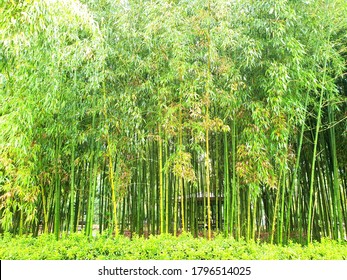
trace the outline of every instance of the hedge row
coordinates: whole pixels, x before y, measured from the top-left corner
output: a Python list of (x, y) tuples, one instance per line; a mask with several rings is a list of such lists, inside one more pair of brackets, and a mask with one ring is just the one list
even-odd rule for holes
[(167, 235), (151, 236), (147, 239), (136, 236), (131, 239), (121, 236), (114, 238), (103, 236), (88, 238), (79, 233), (64, 236), (58, 241), (51, 235), (45, 234), (35, 238), (30, 236), (14, 237), (9, 234), (5, 234), (0, 237), (0, 259), (5, 260), (112, 260), (225, 260), (338, 260), (347, 260), (347, 242), (339, 242), (327, 239), (305, 246), (295, 243), (291, 243), (285, 246), (273, 245), (267, 243), (238, 241), (234, 239), (221, 236), (216, 236), (213, 240), (209, 241), (203, 238), (194, 238), (188, 234), (183, 234), (178, 237)]

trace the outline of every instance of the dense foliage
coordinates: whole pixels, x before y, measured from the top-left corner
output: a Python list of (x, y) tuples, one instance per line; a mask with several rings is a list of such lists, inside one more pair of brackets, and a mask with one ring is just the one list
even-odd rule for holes
[(268, 0), (142, 1), (138, 0), (110, 1), (42, 0), (0, 1), (0, 230), (16, 234), (54, 232), (57, 239), (62, 231), (70, 233), (77, 231), (80, 223), (87, 236), (91, 236), (93, 224), (98, 224), (100, 232), (150, 234), (188, 232), (197, 237), (202, 230), (210, 240), (214, 230), (239, 239), (252, 240), (268, 236), (271, 243), (287, 243), (294, 235), (308, 242), (326, 237), (338, 240), (345, 238), (347, 231), (347, 137), (346, 112), (347, 2), (343, 0)]
[(36, 238), (30, 237), (23, 237), (6, 235), (0, 239), (0, 259), (5, 260), (107, 260), (347, 260), (347, 249), (346, 242), (342, 243), (326, 239), (319, 243), (315, 242), (306, 246), (291, 242), (285, 246), (274, 245), (252, 241), (248, 242), (241, 240), (237, 241), (232, 238), (226, 238), (220, 235), (209, 241), (205, 238), (194, 238), (189, 234), (184, 234), (178, 237), (167, 235), (152, 236), (148, 239), (136, 236), (132, 239), (121, 236), (110, 238), (106, 236), (89, 237), (79, 234), (64, 235), (58, 242), (52, 234), (45, 234)]

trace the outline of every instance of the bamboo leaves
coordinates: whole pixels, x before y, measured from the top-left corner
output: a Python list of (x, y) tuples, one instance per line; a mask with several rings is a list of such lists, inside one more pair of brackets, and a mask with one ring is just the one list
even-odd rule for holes
[[(61, 195), (61, 179), (64, 183), (63, 149), (70, 132), (62, 126), (71, 122), (71, 126), (76, 132), (76, 114), (69, 110), (77, 105), (69, 106), (79, 102), (77, 91), (81, 89), (81, 81), (91, 76), (91, 72), (87, 65), (92, 61), (88, 58), (81, 59), (81, 54), (95, 47), (97, 53), (101, 48), (96, 49), (100, 35), (95, 24), (85, 8), (75, 1), (66, 1), (62, 3), (58, 1), (38, 1), (33, 3), (24, 2), (16, 6), (10, 3), (5, 4), (8, 15), (1, 23), (2, 30), (1, 39), (1, 44), (4, 48), (4, 53), (10, 62), (3, 67), (11, 78), (6, 91), (8, 98), (0, 100), (7, 103), (7, 110), (1, 112), (1, 118), (6, 119), (3, 125), (11, 125), (12, 129), (10, 134), (4, 133), (1, 144), (7, 143), (1, 151), (3, 155), (11, 153), (10, 158), (16, 162), (22, 162), (18, 167), (17, 176), (24, 172), (30, 181), (17, 182), (18, 188), (28, 195), (33, 195), (33, 191), (25, 187), (39, 184), (38, 176), (46, 169), (53, 170), (50, 182), (55, 181), (56, 217), (55, 228), (60, 229), (60, 216)], [(86, 39), (82, 44), (70, 42), (80, 31), (93, 33), (95, 40), (89, 47)], [(32, 206), (23, 204), (22, 208), (26, 216), (23, 226), (33, 224), (31, 213), (25, 213)], [(77, 72), (78, 79), (74, 83), (73, 71), (84, 64), (83, 70)], [(38, 164), (44, 154), (48, 156), (43, 163)], [(17, 155), (13, 154), (17, 146), (20, 151)], [(98, 68), (96, 63), (90, 65), (94, 70)], [(30, 202), (34, 205), (38, 205), (39, 201), (35, 200)], [(89, 83), (85, 90), (88, 91), (92, 88)], [(43, 185), (42, 190), (49, 186)], [(46, 194), (51, 192), (47, 189)]]
[[(74, 231), (80, 222), (89, 237), (98, 222), (100, 232), (151, 234), (190, 231), (197, 235), (203, 231), (210, 239), (214, 229), (241, 238), (252, 239), (267, 236), (271, 242), (285, 243), (294, 233), (307, 240), (327, 235), (339, 239), (346, 233), (345, 150), (345, 80), (345, 32), (347, 25), (344, 15), (347, 9), (345, 1), (213, 1), (123, 1), (79, 1), (67, 0), (26, 2), (16, 6), (7, 1), (0, 8), (7, 16), (1, 19), (0, 48), (0, 130), (0, 196), (4, 206), (0, 209), (2, 228), (20, 233), (30, 226), (38, 228), (41, 219), (45, 231), (55, 231), (58, 238), (61, 230)], [(16, 221), (11, 229), (10, 220)], [(322, 11), (323, 5), (330, 13)]]

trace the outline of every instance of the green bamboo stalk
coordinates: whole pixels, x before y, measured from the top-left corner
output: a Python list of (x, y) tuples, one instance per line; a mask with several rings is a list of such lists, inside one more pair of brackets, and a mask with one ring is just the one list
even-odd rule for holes
[[(210, 177), (209, 162), (210, 158), (209, 153), (209, 132), (207, 127), (205, 134), (206, 144), (205, 148), (206, 150), (205, 162), (206, 174), (205, 173), (206, 179), (205, 177), (206, 183), (207, 203), (207, 223), (208, 237), (209, 241), (212, 237), (211, 228), (211, 208), (210, 189)], [(207, 107), (206, 119), (206, 123), (208, 119), (209, 121), (209, 116), (208, 109)]]
[(247, 216), (246, 220), (247, 222), (246, 239), (246, 241), (248, 241), (250, 240), (251, 232), (251, 223), (252, 225), (251, 216), (251, 200), (252, 200), (250, 187), (249, 186), (245, 192), (247, 204), (245, 211)]
[(105, 222), (106, 210), (106, 195), (105, 190), (106, 172), (107, 164), (107, 160), (106, 158), (103, 162), (103, 166), (102, 169), (100, 186), (99, 195), (99, 232), (101, 235), (105, 226)]
[(207, 38), (207, 77), (205, 85), (205, 98), (206, 102), (205, 107), (205, 122), (206, 126), (205, 131), (205, 173), (207, 200), (207, 223), (208, 237), (209, 241), (212, 237), (211, 228), (211, 213), (212, 215), (211, 206), (211, 201), (210, 194), (211, 196), (210, 187), (210, 170), (209, 166), (210, 158), (209, 151), (210, 147), (209, 142), (209, 129), (210, 114), (209, 110), (210, 102), (210, 85), (212, 77), (211, 74), (211, 32), (210, 28), (211, 22), (210, 23), (211, 11), (211, 5), (210, 0), (208, 0), (208, 27), (206, 36)]
[(41, 187), (41, 193), (43, 206), (44, 222), (44, 233), (48, 234), (48, 223), (49, 215), (47, 209), (46, 199), (44, 190), (44, 186), (42, 184)]
[(61, 223), (60, 217), (61, 195), (60, 174), (59, 167), (60, 165), (59, 160), (61, 153), (61, 141), (60, 136), (59, 134), (56, 138), (55, 157), (55, 171), (54, 169), (55, 175), (55, 201), (54, 205), (55, 209), (54, 220), (54, 234), (56, 239), (58, 240), (60, 235), (60, 221)]
[(339, 175), (337, 158), (336, 147), (335, 124), (334, 126), (335, 119), (334, 108), (330, 103), (328, 106), (328, 118), (330, 126), (329, 131), (331, 151), (331, 155), (333, 167), (332, 166), (333, 176), (333, 185), (334, 201), (333, 199), (334, 205), (334, 212), (335, 219), (336, 229), (339, 233), (338, 235), (338, 239), (342, 239), (344, 236), (343, 223), (341, 207), (341, 199), (340, 194), (339, 179), (338, 177)]
[(278, 217), (278, 208), (281, 190), (281, 176), (283, 176), (283, 167), (281, 167), (280, 178), (279, 176), (278, 183), (278, 187), (276, 191), (276, 197), (275, 204), (274, 208), (272, 221), (271, 226), (272, 226), (271, 230), (271, 234), (270, 243), (273, 244), (275, 233), (276, 226), (276, 222)]
[[(311, 174), (309, 201), (308, 223), (307, 232), (307, 242), (308, 244), (311, 240), (311, 223), (313, 208), (312, 210), (313, 204), (314, 181), (315, 168), (317, 152), (318, 139), (321, 123), (322, 108), (323, 100), (324, 93), (326, 84), (327, 66), (328, 61), (327, 60), (327, 56), (324, 56), (323, 72), (321, 89), (320, 90), (320, 95), (318, 107), (318, 111), (316, 127), (315, 135), (314, 140), (313, 155), (311, 167)], [(327, 43), (330, 43), (330, 32), (328, 35)]]
[(158, 169), (159, 177), (159, 190), (160, 210), (159, 209), (160, 216), (160, 233), (163, 233), (164, 231), (164, 196), (163, 191), (164, 193), (163, 186), (163, 170), (162, 168), (163, 164), (163, 160), (162, 149), (163, 151), (162, 143), (161, 128), (159, 124), (158, 125), (158, 163), (159, 171)]
[(257, 208), (259, 198), (257, 197), (259, 196), (255, 197), (253, 205), (253, 211), (252, 224), (252, 228), (251, 233), (252, 233), (251, 238), (252, 240), (256, 240), (255, 239), (257, 228), (257, 212), (258, 206)]
[(284, 228), (285, 225), (284, 220), (285, 202), (285, 195), (286, 191), (285, 187), (286, 183), (286, 171), (284, 167), (283, 170), (283, 174), (281, 192), (281, 200), (280, 217), (278, 229), (279, 231), (279, 237), (278, 244), (283, 244), (283, 231), (287, 229)]
[[(111, 195), (113, 214), (113, 229), (116, 237), (117, 236), (118, 236), (119, 231), (118, 230), (117, 207), (117, 203), (115, 186), (115, 182), (114, 169), (112, 157), (115, 155), (117, 155), (117, 151), (116, 151), (112, 149), (112, 145), (109, 134), (108, 119), (107, 109), (106, 90), (106, 84), (104, 80), (102, 84), (103, 100), (104, 104), (103, 108), (103, 112), (105, 121), (106, 140), (107, 150), (107, 154), (109, 169), (109, 180), (111, 188)], [(102, 70), (105, 71), (105, 69)]]
[(177, 185), (178, 178), (175, 178), (174, 191), (174, 212), (173, 210), (174, 219), (173, 232), (174, 236), (177, 236), (177, 232), (178, 212), (178, 183)]
[(237, 236), (238, 240), (240, 238), (241, 232), (240, 234), (241, 229), (240, 216), (240, 204), (239, 193), (240, 191), (238, 185), (237, 187), (236, 162), (236, 145), (237, 147), (236, 138), (236, 123), (235, 116), (232, 121), (232, 191), (231, 212), (230, 220), (231, 230), (231, 231), (233, 235), (233, 231), (236, 221)]
[(24, 223), (24, 215), (23, 204), (23, 200), (21, 199), (20, 213), (19, 224), (19, 236), (22, 236), (23, 235)]
[(219, 152), (220, 154), (219, 147), (219, 138), (217, 133), (215, 141), (216, 145), (215, 150), (215, 173), (215, 202), (216, 212), (215, 216), (216, 226), (216, 230), (219, 231)]
[(229, 167), (228, 150), (228, 146), (227, 133), (225, 130), (223, 134), (224, 138), (224, 188), (224, 235), (226, 236), (229, 234), (230, 230), (230, 221), (233, 219), (229, 219), (230, 207), (230, 194), (229, 173)]
[[(319, 103), (317, 120), (316, 129), (314, 140), (313, 154), (312, 158), (310, 182), (309, 191), (309, 204), (308, 215), (307, 226), (308, 224), (307, 231), (307, 243), (310, 243), (311, 241), (312, 236), (311, 232), (312, 216), (313, 208), (312, 210), (313, 204), (314, 180), (317, 151), (318, 139), (321, 121), (321, 115), (324, 90), (322, 89), (320, 93), (320, 98)], [(325, 61), (324, 69), (327, 69), (326, 68), (326, 63)], [(324, 70), (323, 74), (324, 76), (325, 78), (325, 70)]]
[(112, 158), (112, 153), (110, 145), (111, 145), (108, 133), (107, 136), (107, 147), (108, 151), (109, 167), (109, 179), (111, 187), (112, 204), (113, 214), (113, 224), (115, 236), (118, 236), (118, 230), (117, 211), (117, 203), (115, 191), (114, 176), (114, 170)]
[[(165, 233), (168, 234), (169, 232), (169, 173), (167, 169), (165, 171)], [(167, 138), (167, 134), (165, 134), (165, 153), (166, 161), (169, 156), (169, 150)]]
[(70, 232), (74, 232), (74, 213), (75, 213), (74, 209), (74, 205), (75, 201), (74, 202), (75, 196), (75, 183), (74, 185), (75, 177), (75, 144), (72, 144), (71, 160), (70, 165), (71, 165), (70, 174), (70, 222), (69, 229), (70, 227)]
[[(304, 133), (305, 129), (306, 121), (307, 108), (309, 95), (309, 91), (306, 91), (305, 103), (304, 108), (304, 116), (302, 122), (299, 139), (299, 142), (296, 155), (296, 161), (292, 177), (292, 183), (289, 190), (289, 196), (288, 209), (290, 210), (292, 207), (292, 203), (293, 199), (290, 199), (294, 196), (295, 186), (297, 186), (298, 174), (301, 157), (301, 153), (303, 144)], [(290, 222), (290, 211), (286, 211), (286, 219), (287, 239), (291, 238), (290, 237), (290, 228), (289, 230)]]
[[(90, 147), (90, 152), (89, 173), (89, 181), (88, 202), (87, 210), (86, 227), (86, 231), (85, 232), (88, 237), (91, 236), (92, 232), (93, 221), (94, 213), (93, 214), (94, 206), (94, 201), (96, 185), (96, 174), (97, 161), (96, 156), (97, 148), (93, 138)], [(92, 130), (93, 134), (95, 132), (96, 124), (96, 115), (97, 114), (93, 113), (92, 118)], [(97, 105), (96, 104), (95, 96), (93, 96), (93, 106)]]
[[(73, 124), (73, 129), (74, 135), (72, 135), (72, 147), (70, 165), (70, 222), (69, 229), (70, 227), (70, 232), (74, 232), (74, 213), (75, 185), (75, 136), (76, 138), (75, 131), (75, 124)], [(74, 73), (74, 85), (76, 91), (77, 83), (77, 74), (75, 70)], [(72, 105), (73, 107), (73, 117), (75, 117), (76, 103), (75, 105), (75, 101)]]
[[(182, 231), (184, 232), (186, 228), (185, 213), (184, 200), (183, 182), (183, 178), (181, 177), (179, 177), (177, 183), (180, 196), (181, 213)], [(180, 96), (180, 100), (179, 119), (179, 125), (178, 146), (179, 152), (181, 151), (183, 144), (183, 137), (182, 124), (183, 126), (182, 119), (182, 99)], [(181, 92), (180, 95), (182, 95)]]

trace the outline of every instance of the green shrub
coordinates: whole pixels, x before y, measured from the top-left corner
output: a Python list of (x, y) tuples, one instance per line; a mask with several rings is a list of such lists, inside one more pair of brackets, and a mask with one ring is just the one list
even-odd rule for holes
[(89, 238), (80, 233), (66, 235), (64, 234), (58, 242), (52, 234), (43, 234), (36, 238), (29, 236), (12, 236), (7, 233), (0, 237), (0, 259), (5, 260), (88, 260), (170, 260), (230, 260), (235, 259), (244, 260), (347, 260), (347, 242), (339, 242), (327, 239), (304, 246), (292, 242), (285, 246), (275, 245), (251, 241), (247, 242), (243, 240), (236, 241), (232, 238), (225, 238), (221, 235), (210, 241), (203, 238), (194, 238), (189, 234), (183, 234), (178, 237), (166, 235), (151, 236), (147, 239), (134, 235), (132, 239), (123, 236), (113, 237), (100, 236)]

